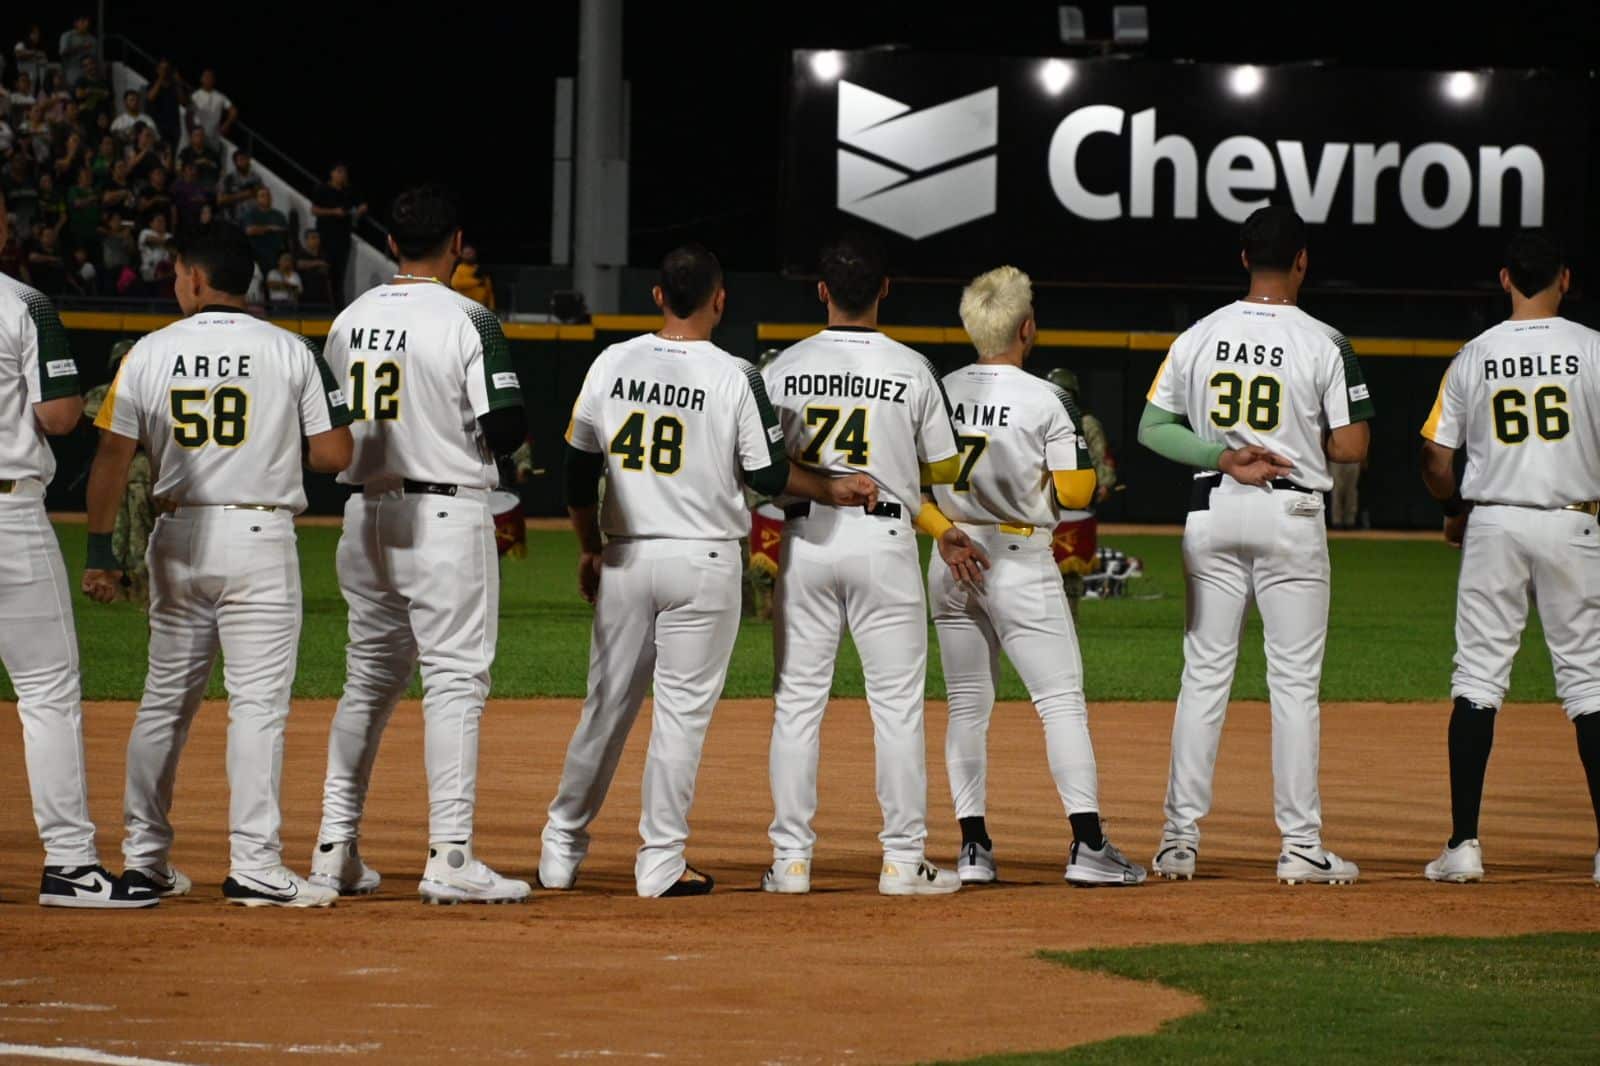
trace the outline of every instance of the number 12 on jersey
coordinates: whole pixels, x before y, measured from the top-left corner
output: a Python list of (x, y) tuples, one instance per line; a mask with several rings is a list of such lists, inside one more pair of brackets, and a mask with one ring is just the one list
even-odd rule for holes
[[(359, 421), (374, 419), (382, 421), (399, 419), (399, 392), (401, 380), (401, 368), (395, 361), (385, 361), (371, 367), (366, 360), (352, 360), (349, 366), (349, 410), (353, 419)], [(368, 398), (369, 389), (371, 389), (371, 405), (369, 411)]]

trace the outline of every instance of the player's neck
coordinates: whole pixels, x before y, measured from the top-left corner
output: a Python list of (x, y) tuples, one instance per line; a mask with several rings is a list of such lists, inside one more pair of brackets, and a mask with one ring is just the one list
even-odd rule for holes
[(988, 356), (980, 356), (978, 363), (982, 365), (1002, 365), (1015, 367), (1020, 369), (1023, 365), (1028, 350), (1020, 344), (1016, 344), (1004, 351)]
[(1546, 319), (1558, 317), (1561, 300), (1559, 293), (1553, 297), (1542, 295), (1531, 298), (1522, 298), (1514, 295), (1512, 299), (1512, 312), (1508, 320), (1516, 321)]
[(1245, 302), (1266, 304), (1291, 305), (1297, 304), (1299, 286), (1289, 273), (1252, 273), (1248, 291), (1244, 298)]
[(878, 306), (875, 302), (870, 308), (863, 312), (849, 313), (840, 309), (835, 305), (829, 302), (827, 328), (844, 327), (852, 327), (878, 330)]
[(209, 311), (226, 310), (243, 311), (247, 309), (247, 301), (245, 295), (235, 295), (208, 288), (197, 294), (197, 308), (195, 314), (205, 313)]
[(452, 257), (447, 256), (424, 260), (411, 260), (401, 259), (393, 284), (409, 284), (435, 282), (443, 284), (443, 280), (449, 276), (453, 269), (454, 261)]
[(715, 322), (700, 316), (692, 316), (688, 318), (678, 318), (669, 314), (664, 316), (662, 328), (655, 334), (663, 340), (688, 342), (697, 341), (710, 341)]

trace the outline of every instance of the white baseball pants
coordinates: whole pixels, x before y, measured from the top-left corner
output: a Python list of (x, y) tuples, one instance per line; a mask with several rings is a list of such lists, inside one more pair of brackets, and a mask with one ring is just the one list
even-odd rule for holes
[(652, 725), (641, 791), (640, 846), (636, 860), (636, 890), (641, 897), (659, 896), (684, 874), (688, 822), (706, 731), (722, 690), (740, 621), (742, 564), (738, 542), (655, 539), (616, 539), (607, 543), (592, 629), (587, 698), (566, 755), (561, 781), (542, 833), (541, 880), (548, 884), (570, 884), (591, 842), (588, 827), (599, 814), (646, 692), (654, 681)]
[(814, 503), (809, 516), (787, 522), (773, 604), (776, 675), (775, 714), (769, 768), (775, 811), (769, 833), (776, 859), (810, 858), (813, 850), (821, 721), (828, 701), (841, 634), (847, 626), (860, 655), (875, 738), (877, 794), (885, 821), (879, 837), (887, 861), (915, 863), (923, 857), (926, 832), (926, 777), (924, 723), (927, 617), (915, 532), (907, 520), (868, 516), (860, 508), (833, 508)]
[(340, 586), (348, 607), (347, 680), (331, 726), (320, 843), (356, 840), (382, 732), (419, 663), (423, 682), (424, 756), (429, 792), (429, 841), (467, 841), (472, 837), (480, 727), (497, 641), (499, 574), (492, 519), (483, 490), (460, 489), (456, 496), (399, 492), (357, 494), (348, 499), (336, 557)]
[(1246, 609), (1253, 597), (1262, 616), (1271, 708), (1275, 816), (1285, 847), (1315, 848), (1322, 843), (1318, 769), (1320, 746), (1320, 684), (1328, 618), (1330, 570), (1320, 494), (1248, 487), (1222, 475), (1206, 509), (1189, 513), (1183, 539), (1188, 604), (1184, 645), (1185, 663), (1173, 729), (1170, 773), (1165, 809), (1167, 838), (1197, 844), (1198, 822), (1211, 807), (1214, 766), (1235, 669)]
[(216, 507), (186, 507), (158, 518), (147, 548), (151, 594), (148, 674), (127, 749), (124, 855), (128, 868), (155, 868), (167, 862), (174, 837), (169, 814), (179, 758), (206, 689), (218, 651), (222, 651), (229, 708), (226, 765), (230, 789), (230, 860), (232, 871), (263, 870), (281, 865), (279, 796), (285, 724), (289, 713), (301, 623), (301, 582), (293, 520), (290, 512)]
[(44, 846), (46, 865), (80, 866), (98, 863), (94, 827), (89, 815), (83, 739), (79, 655), (68, 583), (59, 544), (41, 502), (45, 486), (31, 478), (0, 498), (0, 658), (16, 692), (18, 713), (22, 723), (25, 759), (35, 822)]
[(944, 752), (957, 818), (986, 815), (987, 736), (1003, 649), (1025, 684), (1044, 726), (1048, 763), (1066, 813), (1098, 812), (1096, 763), (1089, 734), (1080, 651), (1060, 576), (1051, 553), (1052, 529), (1043, 527), (1027, 535), (1002, 532), (999, 526), (961, 526), (984, 550), (993, 564), (981, 589), (958, 583), (935, 551), (928, 561), (928, 588), (946, 682), (949, 719)]
[(1499, 707), (1504, 699), (1528, 614), (1530, 589), (1536, 602), (1552, 661), (1557, 692), (1569, 718), (1600, 711), (1600, 537), (1595, 518), (1583, 512), (1479, 504), (1471, 514), (1463, 548), (1458, 588), (1455, 666), (1451, 694), (1484, 706)]

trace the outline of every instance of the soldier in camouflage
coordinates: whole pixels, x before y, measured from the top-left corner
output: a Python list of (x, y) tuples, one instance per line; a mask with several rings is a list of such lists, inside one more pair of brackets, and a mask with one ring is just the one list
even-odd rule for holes
[[(1071, 395), (1081, 415), (1081, 424), (1086, 446), (1097, 476), (1097, 487), (1093, 502), (1097, 506), (1107, 499), (1117, 482), (1116, 465), (1110, 455), (1107, 437), (1102, 424), (1085, 406), (1076, 374), (1068, 368), (1058, 367), (1048, 373), (1047, 380)], [(1091, 513), (1084, 517), (1070, 517), (1064, 514), (1062, 526), (1058, 528), (1058, 540), (1062, 529), (1074, 526), (1076, 539), (1086, 537), (1087, 553), (1070, 553), (1064, 558), (1058, 557), (1070, 610), (1074, 621), (1078, 616), (1078, 604), (1084, 593), (1084, 577), (1095, 565), (1095, 517)]]
[[(742, 617), (767, 621), (771, 620), (779, 548), (774, 539), (781, 538), (783, 518), (773, 505), (771, 499), (745, 486), (746, 503), (752, 517), (752, 532), (742, 543), (742, 552), (745, 569), (742, 603)], [(763, 351), (757, 362), (758, 370), (764, 371), (783, 351), (775, 348)], [(753, 539), (761, 542), (752, 545)]]
[[(126, 491), (116, 516), (112, 545), (115, 556), (126, 562), (125, 585), (128, 600), (148, 608), (149, 583), (146, 549), (157, 516), (153, 492), (154, 477), (148, 454), (141, 448), (136, 451), (129, 470)], [(90, 390), (84, 397), (84, 415), (91, 423), (97, 415), (108, 391), (110, 384), (102, 384)], [(120, 340), (112, 348), (107, 366), (113, 379), (121, 361), (134, 344), (133, 340)]]

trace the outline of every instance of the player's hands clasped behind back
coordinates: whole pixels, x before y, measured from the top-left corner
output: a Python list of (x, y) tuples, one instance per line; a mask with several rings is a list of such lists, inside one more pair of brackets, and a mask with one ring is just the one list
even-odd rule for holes
[(120, 594), (123, 572), (119, 570), (86, 569), (83, 574), (81, 585), (82, 592), (95, 602), (106, 604), (113, 602)]
[(1443, 524), (1443, 533), (1446, 543), (1458, 549), (1462, 547), (1470, 511), (1464, 510), (1459, 514), (1445, 517)]
[(937, 542), (937, 547), (942, 559), (949, 567), (952, 575), (956, 581), (981, 588), (984, 583), (983, 571), (990, 568), (990, 561), (984, 551), (959, 527), (953, 526), (941, 535)]
[(1219, 469), (1239, 483), (1263, 488), (1273, 479), (1287, 476), (1294, 465), (1286, 458), (1258, 445), (1248, 445), (1244, 447), (1225, 451), (1219, 461)]
[(870, 510), (876, 507), (878, 502), (878, 484), (872, 477), (862, 474), (854, 474), (831, 479), (827, 481), (828, 502), (837, 507), (852, 507), (859, 506)]
[(580, 592), (586, 602), (593, 605), (597, 597), (603, 563), (603, 558), (600, 552), (582, 552), (580, 556), (578, 568), (578, 583)]

